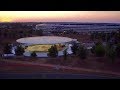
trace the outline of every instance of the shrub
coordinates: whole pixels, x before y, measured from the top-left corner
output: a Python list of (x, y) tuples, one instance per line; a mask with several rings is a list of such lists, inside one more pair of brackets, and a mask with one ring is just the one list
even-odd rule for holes
[(37, 57), (36, 52), (32, 52), (31, 55), (31, 57), (36, 57), (36, 55)]

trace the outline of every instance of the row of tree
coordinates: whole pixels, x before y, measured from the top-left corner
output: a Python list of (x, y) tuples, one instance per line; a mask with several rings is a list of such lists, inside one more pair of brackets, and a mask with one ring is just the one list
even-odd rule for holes
[[(114, 62), (116, 58), (120, 58), (120, 43), (116, 44), (107, 43), (106, 45), (103, 45), (102, 42), (98, 42), (92, 47), (91, 52), (93, 54), (97, 57), (102, 57), (106, 56), (113, 62)], [(77, 45), (79, 44), (74, 43), (72, 47), (72, 51), (75, 56), (78, 56), (82, 59), (86, 59), (89, 53), (87, 49), (82, 45)]]
[[(22, 56), (25, 51), (25, 49), (20, 45), (16, 47), (18, 48), (15, 49), (15, 55), (18, 56)], [(3, 53), (6, 54), (12, 54), (12, 45), (10, 44), (6, 44), (3, 50)], [(31, 55), (31, 57), (36, 57), (37, 56), (35, 52), (32, 52)]]
[(120, 31), (117, 31), (115, 32), (106, 33), (104, 32), (98, 33), (100, 32), (95, 32), (91, 34), (91, 40), (101, 39), (101, 40), (105, 42), (110, 42), (108, 41), (114, 40), (112, 41), (116, 44), (119, 43), (120, 39)]
[[(3, 53), (6, 54), (12, 54), (12, 45), (11, 44), (7, 44), (4, 46)], [(22, 55), (23, 55), (24, 51), (24, 48), (20, 45), (16, 47), (18, 48), (15, 49), (15, 54), (19, 56)]]
[(42, 36), (43, 34), (43, 30), (35, 30), (29, 29), (31, 30), (26, 30), (22, 29), (24, 30), (21, 29), (19, 30), (15, 31), (17, 30), (0, 30), (0, 37), (3, 38), (14, 38), (12, 39), (17, 38), (28, 37), (32, 35), (37, 35)]
[(105, 47), (102, 43), (97, 43), (91, 50), (92, 53), (99, 57), (107, 56), (109, 59), (110, 60), (113, 62), (115, 61), (115, 59), (120, 57), (120, 52), (119, 54), (120, 50), (120, 43), (116, 44), (113, 44), (107, 43)]
[[(87, 54), (87, 50), (84, 46), (80, 45), (74, 44), (72, 48), (72, 51), (74, 55), (78, 56), (82, 59), (85, 59), (86, 58), (88, 53)], [(57, 57), (58, 56), (58, 52), (57, 47), (56, 45), (52, 45), (54, 46), (50, 46), (52, 47), (48, 49), (48, 56), (51, 57)], [(16, 47), (18, 48), (15, 49), (15, 54), (18, 56), (22, 56), (24, 52), (25, 52), (23, 47), (20, 45)], [(11, 53), (12, 49), (12, 46), (10, 44), (6, 44), (3, 51), (5, 54), (11, 54), (12, 52)], [(66, 60), (68, 55), (67, 50), (66, 48), (63, 53), (65, 55), (63, 55), (65, 60)], [(32, 52), (31, 55), (31, 57), (36, 57), (37, 56), (35, 52)]]
[[(100, 42), (98, 42), (92, 47), (91, 52), (93, 54), (97, 57), (102, 57), (107, 56), (112, 62), (118, 57), (119, 59), (120, 55), (120, 43), (115, 45), (113, 44), (107, 43), (107, 45), (104, 45)], [(71, 47), (73, 54), (81, 59), (86, 59), (89, 54), (89, 53), (85, 46), (82, 46), (84, 45), (74, 43), (72, 47)], [(50, 46), (52, 47), (48, 49), (48, 56), (51, 57), (56, 57), (58, 56), (58, 52), (57, 47), (56, 45), (52, 45), (54, 46)], [(18, 56), (22, 56), (25, 51), (23, 47), (21, 46), (17, 46), (17, 48), (15, 50), (16, 55)], [(10, 54), (11, 52), (12, 46), (10, 44), (6, 44), (3, 51), (4, 51), (5, 54)], [(64, 53), (63, 58), (64, 56), (64, 60), (66, 60), (68, 55), (67, 50), (66, 48), (63, 53)], [(32, 52), (31, 55), (31, 57), (35, 57), (37, 56), (36, 53), (37, 52)]]
[[(57, 47), (55, 44), (53, 47), (52, 45), (50, 49), (48, 49), (48, 56), (51, 57), (57, 57), (58, 56), (58, 52)], [(15, 49), (15, 55), (20, 56), (22, 56), (25, 51), (25, 49), (20, 45), (16, 47), (18, 48)], [(12, 54), (12, 45), (10, 44), (6, 44), (3, 50), (3, 53), (6, 54)], [(31, 57), (36, 57), (36, 55), (37, 57), (36, 52), (32, 52), (31, 55)]]

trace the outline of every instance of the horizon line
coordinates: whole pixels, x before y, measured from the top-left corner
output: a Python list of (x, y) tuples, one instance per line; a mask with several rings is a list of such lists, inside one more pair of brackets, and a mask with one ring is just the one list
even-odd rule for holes
[(15, 22), (14, 21), (12, 22), (0, 22), (1, 23), (115, 23), (120, 24), (120, 22), (83, 22), (75, 21), (77, 22), (73, 21), (74, 22), (70, 21), (62, 21), (64, 22), (60, 21), (55, 22), (57, 21), (49, 21), (45, 22), (45, 21), (40, 22), (34, 21), (30, 21), (26, 22), (28, 21), (23, 22), (25, 21), (21, 22), (23, 21), (17, 22), (19, 21)]

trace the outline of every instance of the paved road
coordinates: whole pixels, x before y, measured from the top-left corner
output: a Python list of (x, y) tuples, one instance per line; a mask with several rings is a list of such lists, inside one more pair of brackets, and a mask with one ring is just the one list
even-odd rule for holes
[(54, 73), (37, 73), (27, 74), (29, 73), (25, 74), (23, 74), (19, 73), (21, 74), (17, 73), (0, 73), (0, 79), (120, 79), (120, 77), (116, 77), (102, 76), (97, 75), (85, 74), (68, 74)]

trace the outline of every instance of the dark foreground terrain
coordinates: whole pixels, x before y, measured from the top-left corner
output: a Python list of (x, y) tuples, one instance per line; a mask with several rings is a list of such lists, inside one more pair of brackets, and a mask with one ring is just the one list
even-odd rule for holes
[(23, 73), (25, 74), (19, 73), (1, 73), (0, 75), (0, 79), (120, 79), (120, 77), (115, 77), (103, 76), (97, 75), (91, 74), (93, 75), (89, 74), (68, 74), (54, 73), (31, 73), (27, 74)]
[(42, 66), (38, 65), (26, 64), (15, 63), (3, 62), (1, 60), (0, 65), (0, 79), (119, 79), (120, 77), (115, 75), (103, 74), (96, 73), (92, 72), (88, 72), (83, 70), (79, 70), (78, 73), (74, 70), (70, 69), (72, 70), (66, 68), (62, 69), (64, 68), (59, 69), (55, 69), (54, 66)]

